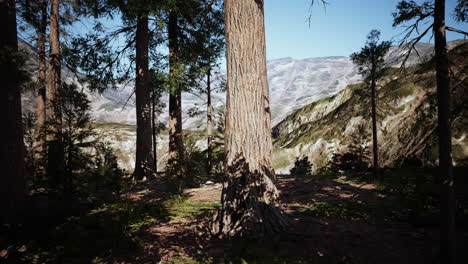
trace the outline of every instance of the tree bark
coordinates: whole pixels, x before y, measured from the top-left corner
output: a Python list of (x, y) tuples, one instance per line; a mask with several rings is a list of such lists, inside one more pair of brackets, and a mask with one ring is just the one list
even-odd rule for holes
[(0, 223), (6, 223), (13, 224), (17, 223), (18, 217), (21, 212), (25, 198), (24, 151), (20, 89), (17, 77), (19, 68), (16, 58), (18, 50), (16, 24), (16, 8), (14, 0), (0, 0), (0, 39), (0, 73), (2, 86), (0, 100), (1, 113), (4, 117), (3, 122), (3, 136), (1, 142), (1, 164), (2, 166), (0, 190), (0, 203), (1, 207), (0, 216)]
[(289, 221), (280, 208), (278, 202), (279, 194), (275, 185), (275, 176), (271, 161), (272, 152), (270, 108), (269, 103), (269, 92), (267, 80), (263, 1), (243, 0), (226, 0), (225, 5), (227, 76), (226, 122), (225, 135), (226, 157), (225, 177), (221, 200), (222, 204), (213, 228), (215, 233), (226, 236), (262, 235), (282, 231), (289, 225)]
[(438, 113), (439, 154), (439, 161), (440, 179), (442, 183), (442, 193), (440, 209), (441, 213), (441, 261), (445, 263), (456, 263), (455, 230), (455, 206), (454, 183), (451, 152), (451, 139), (450, 116), (449, 69), (445, 28), (445, 0), (435, 0), (434, 25), (435, 54), (436, 68), (437, 91)]
[(206, 167), (208, 176), (211, 176), (212, 168), (212, 137), (212, 123), (213, 109), (211, 101), (211, 69), (208, 69), (207, 76), (207, 169)]
[(61, 65), (60, 50), (59, 27), (59, 0), (51, 0), (50, 29), (50, 35), (49, 74), (47, 82), (47, 93), (48, 99), (46, 112), (49, 125), (47, 138), (48, 142), (48, 157), (47, 174), (55, 184), (64, 184), (64, 151), (62, 139), (62, 120), (59, 91), (61, 86)]
[(371, 81), (371, 106), (372, 124), (373, 146), (373, 161), (374, 173), (374, 177), (377, 177), (379, 174), (379, 170), (378, 149), (378, 145), (377, 124), (376, 103), (376, 76), (375, 63), (373, 63), (372, 66), (373, 67), (371, 75), (372, 80)]
[(134, 174), (135, 178), (140, 179), (152, 176), (154, 172), (154, 164), (152, 158), (152, 137), (151, 102), (148, 74), (148, 54), (149, 40), (148, 15), (146, 14), (138, 17), (136, 36), (136, 85), (135, 89), (136, 101), (137, 130), (136, 149), (136, 158)]
[(181, 90), (179, 78), (180, 73), (178, 68), (179, 62), (178, 53), (179, 49), (178, 40), (178, 20), (176, 12), (172, 10), (169, 16), (168, 30), (169, 38), (169, 64), (170, 69), (169, 76), (170, 80), (169, 107), (169, 161), (180, 164), (183, 158), (183, 145), (182, 122), (182, 103)]
[[(44, 0), (41, 4), (41, 21), (38, 30), (38, 75), (36, 91), (37, 112), (36, 133), (36, 137), (35, 160), (40, 161), (42, 158), (42, 154), (44, 150), (45, 138), (44, 128), (46, 119), (46, 79), (47, 73), (46, 50), (46, 40), (47, 18), (47, 4)], [(45, 172), (40, 162), (39, 161), (39, 165), (36, 169), (39, 177), (43, 177)]]
[(156, 98), (155, 93), (153, 90), (152, 101), (152, 132), (153, 152), (153, 159), (154, 169), (154, 173), (157, 174), (158, 167), (157, 166), (157, 137), (156, 132), (157, 134), (156, 123), (156, 115), (155, 111), (156, 105)]

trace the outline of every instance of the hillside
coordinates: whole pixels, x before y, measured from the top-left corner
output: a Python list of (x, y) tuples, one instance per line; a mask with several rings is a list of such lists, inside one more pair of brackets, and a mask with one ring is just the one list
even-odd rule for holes
[[(378, 84), (378, 89), (380, 97), (378, 101), (378, 119), (380, 150), (380, 156), (383, 166), (398, 166), (407, 160), (417, 158), (421, 160), (424, 165), (431, 166), (437, 164), (436, 97), (436, 83), (433, 61), (411, 67), (404, 72), (396, 68), (387, 68)], [(350, 144), (357, 139), (361, 138), (366, 146), (370, 145), (370, 109), (367, 97), (365, 94), (366, 86), (362, 83), (348, 86), (337, 94), (314, 102), (299, 109), (287, 117), (274, 127), (275, 143), (274, 163), (279, 172), (287, 172), (293, 163), (295, 157), (307, 155), (316, 169), (326, 165), (333, 153), (345, 152)], [(450, 51), (449, 56), (451, 64), (451, 69), (454, 75), (451, 80), (454, 109), (452, 127), (453, 156), (455, 164), (466, 163), (468, 154), (468, 140), (467, 136), (468, 126), (468, 95), (467, 65), (468, 43), (464, 43)]]
[[(334, 95), (349, 85), (362, 81), (362, 77), (357, 73), (357, 69), (348, 57), (340, 56), (301, 59), (285, 58), (267, 61), (268, 78), (272, 111), (272, 118), (273, 124), (277, 124), (287, 116), (297, 109), (320, 99)], [(79, 72), (77, 75), (63, 64), (62, 71), (62, 79), (68, 83), (75, 83), (83, 88), (91, 102), (93, 120), (98, 123), (114, 123), (136, 125), (135, 103), (133, 91), (134, 87), (133, 81), (120, 85), (115, 89), (109, 89), (101, 94), (89, 91), (86, 83), (78, 81)], [(183, 96), (183, 129), (204, 129), (205, 117), (190, 117), (187, 113), (192, 107), (203, 107), (205, 100), (204, 95), (200, 96), (185, 92)], [(419, 43), (417, 49), (421, 57), (413, 53), (408, 60), (409, 64), (416, 64), (426, 60), (433, 51), (433, 44)], [(19, 46), (21, 50), (28, 54), (27, 68), (33, 73), (37, 67), (37, 52), (32, 46), (24, 41), (20, 41)], [(401, 59), (401, 54), (407, 50), (394, 45), (386, 56), (386, 63), (391, 66), (398, 66)], [(215, 109), (223, 109), (225, 100), (225, 93), (220, 91), (213, 91), (212, 96), (212, 102)], [(26, 111), (34, 111), (36, 102), (32, 93), (27, 92), (23, 94), (23, 105)], [(168, 115), (168, 105), (158, 119), (165, 122)], [(167, 94), (162, 97), (162, 102), (168, 102)], [(212, 87), (217, 87), (216, 78)], [(455, 47), (457, 41), (451, 43)]]

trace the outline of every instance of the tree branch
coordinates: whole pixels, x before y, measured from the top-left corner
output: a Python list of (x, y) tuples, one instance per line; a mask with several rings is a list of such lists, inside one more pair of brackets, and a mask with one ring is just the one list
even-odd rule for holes
[(462, 34), (466, 35), (464, 36), (468, 35), (468, 32), (467, 32), (457, 29), (447, 26), (446, 25), (445, 29), (450, 31)]

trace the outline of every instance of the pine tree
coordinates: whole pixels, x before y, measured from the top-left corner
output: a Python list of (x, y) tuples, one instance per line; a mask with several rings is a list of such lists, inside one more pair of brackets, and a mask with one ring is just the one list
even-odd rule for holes
[(391, 41), (384, 41), (379, 44), (380, 31), (376, 30), (372, 30), (368, 35), (366, 45), (362, 48), (360, 52), (354, 53), (350, 56), (352, 61), (359, 66), (359, 72), (370, 82), (371, 98), (372, 135), (373, 141), (373, 166), (375, 174), (374, 176), (378, 175), (379, 166), (378, 153), (377, 119), (376, 101), (378, 97), (376, 84), (377, 82), (378, 76), (384, 65), (384, 58), (388, 51), (391, 45)]
[[(91, 88), (102, 92), (110, 86), (115, 87), (117, 83), (127, 82), (133, 76), (128, 69), (132, 69), (134, 62), (135, 82), (135, 96), (137, 127), (136, 152), (134, 178), (139, 179), (153, 176), (155, 172), (155, 164), (153, 154), (153, 136), (151, 90), (150, 62), (155, 60), (150, 55), (150, 51), (158, 46), (162, 41), (158, 34), (153, 34), (154, 26), (149, 24), (151, 14), (151, 20), (159, 20), (163, 1), (153, 1), (141, 0), (137, 1), (115, 0), (106, 0), (104, 1), (82, 1), (82, 13), (92, 13), (96, 18), (105, 17), (112, 17), (117, 13), (121, 14), (124, 26), (116, 31), (109, 33), (104, 31), (99, 23), (95, 27), (95, 32), (83, 38), (76, 38), (75, 43), (75, 49), (80, 55), (75, 66), (85, 72), (87, 81), (91, 84)], [(113, 39), (122, 35), (127, 37), (127, 42), (122, 49), (116, 50), (111, 47)], [(127, 64), (122, 62), (123, 56), (131, 61)], [(94, 50), (87, 50), (94, 46)], [(157, 21), (156, 28), (159, 26)]]
[(437, 83), (438, 126), (439, 142), (439, 165), (442, 175), (442, 185), (441, 214), (443, 215), (441, 229), (441, 255), (445, 263), (456, 263), (456, 247), (455, 242), (456, 238), (455, 227), (455, 205), (454, 182), (452, 163), (452, 146), (451, 127), (450, 90), (449, 67), (447, 51), (445, 24), (445, 0), (435, 0), (434, 13), (434, 22), (433, 26), (435, 46), (436, 77)]
[[(434, 32), (435, 48), (435, 60), (436, 68), (437, 90), (439, 150), (439, 170), (440, 182), (442, 183), (440, 208), (441, 216), (441, 260), (445, 263), (456, 263), (455, 228), (455, 207), (454, 182), (451, 152), (451, 106), (449, 66), (447, 53), (446, 30), (457, 32), (468, 36), (468, 33), (461, 30), (450, 27), (445, 24), (445, 0), (425, 1), (419, 4), (414, 1), (401, 0), (397, 5), (397, 11), (393, 13), (394, 20), (392, 25), (395, 27), (401, 25), (410, 24), (405, 26), (405, 34), (402, 44), (407, 44), (410, 48), (405, 57), (404, 62), (409, 57), (410, 52), (414, 51), (416, 43), (417, 43), (432, 30)], [(457, 21), (462, 22), (466, 21), (467, 13), (466, 0), (459, 0), (455, 10), (455, 16)], [(429, 23), (424, 30), (420, 30), (420, 26), (426, 23)]]
[(26, 191), (25, 187), (24, 164), (24, 150), (22, 120), (20, 89), (19, 85), (22, 78), (21, 68), (22, 66), (22, 61), (18, 54), (18, 44), (16, 24), (16, 6), (14, 0), (0, 1), (0, 41), (0, 79), (2, 86), (0, 100), (1, 113), (6, 116), (3, 122), (3, 137), (1, 143), (1, 152), (0, 157), (2, 168), (0, 190), (0, 201), (2, 209), (0, 216), (0, 223), (6, 223), (13, 224), (18, 223), (18, 215), (23, 207)]
[(226, 158), (225, 179), (222, 192), (221, 205), (214, 228), (214, 233), (229, 236), (258, 235), (277, 232), (285, 229), (290, 222), (278, 206), (278, 191), (275, 185), (275, 175), (271, 162), (272, 149), (269, 93), (266, 72), (266, 60), (263, 1), (239, 0), (226, 0), (224, 4), (225, 12), (226, 41), (228, 74), (227, 79), (226, 119), (225, 136)]
[(199, 97), (206, 96), (206, 111), (201, 110), (201, 105), (197, 105), (188, 111), (191, 117), (206, 114), (207, 148), (206, 171), (209, 177), (211, 176), (213, 165), (213, 139), (214, 141), (213, 127), (214, 111), (212, 103), (212, 92), (225, 90), (225, 82), (224, 75), (220, 74), (217, 69), (219, 66), (218, 60), (225, 53), (224, 30), (224, 14), (221, 0), (216, 2), (211, 6), (209, 11), (205, 15), (201, 17), (202, 22), (205, 26), (199, 29), (195, 37), (198, 41), (192, 47), (195, 53), (199, 55), (197, 59), (197, 64), (200, 69), (198, 74), (200, 75), (198, 82), (192, 87), (190, 92), (199, 96)]

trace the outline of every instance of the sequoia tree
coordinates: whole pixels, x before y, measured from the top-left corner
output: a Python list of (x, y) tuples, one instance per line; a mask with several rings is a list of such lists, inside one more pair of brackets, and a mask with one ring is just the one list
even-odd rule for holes
[(149, 39), (148, 16), (147, 12), (139, 12), (137, 19), (136, 37), (136, 74), (135, 87), (136, 105), (137, 127), (136, 158), (134, 176), (139, 179), (143, 178), (145, 176), (150, 177), (155, 171), (152, 153), (152, 114), (150, 90), (150, 84), (148, 68), (149, 60), (148, 54), (149, 48)]
[[(44, 148), (45, 140), (41, 131), (44, 129), (46, 118), (46, 78), (47, 74), (46, 51), (46, 43), (47, 23), (48, 19), (47, 8), (47, 1), (40, 1), (40, 21), (37, 28), (38, 39), (37, 43), (38, 53), (38, 75), (36, 91), (37, 113), (36, 129), (37, 133), (36, 144), (36, 149), (38, 154), (35, 158), (39, 159), (41, 158), (40, 153), (42, 153)], [(42, 168), (43, 167), (39, 168), (39, 173), (43, 174)]]
[(266, 56), (264, 18), (264, 8), (263, 1), (247, 0), (226, 0), (224, 5), (225, 19), (227, 78), (226, 113), (225, 141), (226, 155), (225, 179), (223, 185), (220, 210), (213, 228), (214, 232), (220, 235), (233, 236), (255, 235), (278, 232), (288, 227), (289, 221), (280, 208), (278, 202), (278, 191), (275, 185), (275, 175), (271, 161), (272, 150), (270, 109), (266, 67)]
[[(168, 32), (169, 62), (169, 120), (168, 124), (169, 134), (169, 159), (173, 162), (180, 162), (183, 158), (183, 145), (182, 122), (182, 89), (180, 86), (180, 74), (179, 47), (178, 34), (179, 34), (177, 10), (174, 8), (169, 11), (169, 15), (167, 28)], [(171, 165), (175, 167), (180, 167), (179, 165), (173, 164)]]
[(64, 161), (63, 144), (61, 137), (62, 129), (62, 118), (60, 110), (60, 99), (61, 75), (60, 41), (59, 32), (60, 14), (59, 10), (60, 2), (59, 0), (50, 0), (50, 34), (49, 41), (50, 45), (49, 66), (47, 84), (47, 107), (46, 111), (47, 115), (47, 120), (49, 125), (47, 138), (48, 144), (48, 154), (47, 175), (53, 180), (55, 184), (63, 184)]
[(360, 52), (354, 53), (350, 56), (352, 61), (359, 66), (359, 72), (365, 77), (367, 81), (370, 81), (371, 99), (372, 134), (373, 142), (373, 165), (375, 174), (378, 174), (379, 167), (378, 154), (377, 120), (377, 114), (376, 105), (377, 93), (376, 84), (379, 73), (384, 65), (384, 58), (388, 51), (392, 43), (388, 41), (379, 42), (380, 31), (376, 30), (372, 30), (368, 35), (366, 45), (362, 48)]
[(2, 85), (0, 100), (0, 104), (1, 112), (4, 117), (2, 124), (3, 137), (1, 141), (1, 154), (0, 158), (2, 167), (0, 190), (0, 202), (1, 206), (0, 223), (15, 223), (17, 214), (22, 207), (25, 196), (24, 161), (24, 151), (20, 89), (19, 83), (21, 78), (21, 60), (17, 53), (18, 49), (16, 23), (16, 13), (15, 0), (0, 0), (0, 43), (0, 81)]

